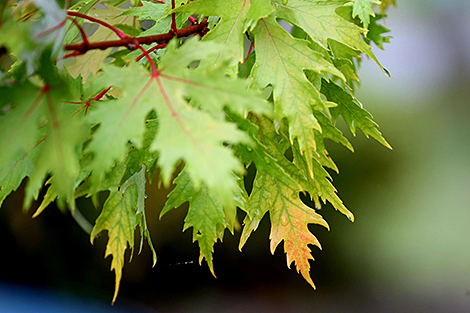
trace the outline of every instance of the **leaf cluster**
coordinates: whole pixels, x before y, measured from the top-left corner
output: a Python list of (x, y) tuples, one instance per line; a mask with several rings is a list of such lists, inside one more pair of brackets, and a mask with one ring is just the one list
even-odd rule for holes
[[(356, 70), (362, 55), (369, 57), (388, 75), (371, 51), (371, 41), (381, 48), (391, 38), (382, 36), (389, 30), (377, 23), (387, 15), (373, 12), (374, 0), (328, 0), (324, 1), (284, 0), (230, 1), (196, 0), (172, 6), (172, 1), (133, 1), (130, 8), (120, 7), (122, 1), (77, 1), (67, 10), (54, 1), (31, 0), (27, 1), (3, 1), (0, 13), (0, 43), (10, 63), (1, 67), (0, 79), (0, 203), (27, 178), (24, 206), (27, 210), (42, 188), (49, 187), (35, 216), (55, 200), (61, 210), (80, 211), (74, 201), (79, 197), (91, 197), (98, 206), (97, 195), (104, 191), (110, 192), (91, 231), (91, 242), (103, 229), (109, 233), (105, 256), (113, 257), (111, 268), (116, 274), (115, 300), (119, 287), (126, 248), (133, 249), (135, 229), (139, 226), (142, 244), (145, 238), (153, 251), (145, 215), (146, 181), (159, 169), (158, 183), (175, 186), (159, 216), (189, 201), (183, 230), (190, 228), (200, 248), (200, 262), (205, 259), (212, 273), (214, 244), (222, 239), (226, 228), (232, 233), (238, 226), (237, 207), (246, 212), (240, 243), (240, 250), (268, 211), (271, 224), (271, 252), (283, 241), (289, 268), (292, 262), (314, 288), (309, 274), (311, 254), (308, 245), (321, 245), (308, 228), (308, 224), (329, 225), (317, 212), (326, 201), (351, 220), (355, 218), (338, 197), (327, 168), (338, 171), (325, 146), (324, 140), (329, 139), (353, 151), (353, 146), (336, 126), (340, 115), (355, 136), (357, 128), (390, 149), (371, 116), (352, 93), (359, 82)], [(209, 24), (199, 35), (139, 45), (138, 37), (175, 33), (175, 29), (199, 22)], [(136, 44), (103, 50), (86, 50), (87, 42), (105, 42), (123, 39), (134, 40)], [(246, 169), (250, 166), (257, 168), (252, 190), (246, 190)], [(63, 47), (78, 42), (84, 43), (84, 50), (69, 55)], [(299, 193), (308, 194), (317, 206), (310, 208), (300, 200)], [(152, 27), (141, 28), (142, 21), (151, 21)], [(75, 16), (93, 16), (96, 21), (79, 18)], [(282, 25), (293, 26), (291, 33)], [(384, 1), (384, 8), (395, 1)]]

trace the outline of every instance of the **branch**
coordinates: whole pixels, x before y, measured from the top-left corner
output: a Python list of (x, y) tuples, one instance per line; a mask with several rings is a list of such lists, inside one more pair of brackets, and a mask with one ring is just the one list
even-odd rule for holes
[(79, 51), (84, 53), (90, 50), (99, 49), (104, 50), (108, 48), (115, 47), (127, 47), (130, 45), (134, 45), (136, 41), (140, 44), (145, 44), (158, 43), (160, 44), (169, 42), (174, 36), (178, 38), (184, 37), (201, 32), (208, 24), (207, 20), (196, 25), (192, 25), (182, 29), (177, 30), (175, 35), (170, 33), (163, 34), (150, 36), (140, 37), (131, 37), (129, 36), (119, 40), (106, 41), (90, 43), (87, 46), (85, 43), (75, 44), (69, 44), (65, 46), (65, 50), (72, 50)]

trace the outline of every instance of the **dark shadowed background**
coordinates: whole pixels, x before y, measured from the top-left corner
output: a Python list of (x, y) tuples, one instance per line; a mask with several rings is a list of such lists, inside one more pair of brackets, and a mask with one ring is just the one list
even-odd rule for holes
[[(91, 246), (89, 237), (70, 217), (51, 207), (35, 219), (30, 219), (35, 207), (27, 214), (21, 212), (22, 189), (8, 197), (0, 211), (0, 241), (2, 245), (0, 276), (0, 312), (341, 312), (470, 312), (470, 122), (470, 0), (398, 0), (398, 7), (390, 10), (386, 23), (394, 38), (384, 51), (373, 48), (381, 62), (391, 73), (394, 79), (388, 79), (371, 60), (364, 60), (359, 76), (363, 85), (356, 95), (372, 114), (394, 150), (390, 151), (359, 133), (355, 139), (344, 126), (343, 130), (355, 147), (355, 154), (333, 143), (328, 143), (331, 155), (340, 169), (340, 175), (332, 174), (340, 196), (356, 218), (354, 224), (328, 205), (320, 212), (330, 224), (330, 232), (319, 226), (309, 227), (322, 243), (323, 251), (313, 247), (312, 277), (317, 287), (316, 292), (292, 269), (288, 270), (281, 244), (273, 257), (269, 251), (269, 224), (266, 217), (241, 252), (237, 251), (240, 232), (225, 235), (224, 243), (215, 245), (214, 266), (217, 278), (212, 277), (205, 263), (199, 267), (197, 243), (191, 243), (191, 230), (181, 233), (186, 207), (171, 211), (159, 222), (158, 216), (169, 190), (157, 190), (155, 184), (150, 186), (146, 203), (151, 234), (158, 257), (157, 266), (151, 267), (151, 255), (147, 246), (125, 266), (120, 292), (115, 307), (110, 307), (114, 286), (114, 273), (109, 271), (110, 258), (104, 260), (105, 234)], [(90, 221), (99, 214), (87, 200), (79, 200), (78, 205)]]

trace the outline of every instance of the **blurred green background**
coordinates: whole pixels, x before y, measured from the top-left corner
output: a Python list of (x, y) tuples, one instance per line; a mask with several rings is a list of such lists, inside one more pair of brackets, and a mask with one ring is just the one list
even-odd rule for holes
[[(317, 287), (315, 292), (294, 269), (288, 270), (281, 246), (272, 257), (269, 251), (269, 224), (266, 218), (245, 246), (243, 252), (238, 251), (239, 232), (226, 235), (224, 243), (215, 245), (214, 264), (217, 279), (212, 277), (205, 264), (198, 266), (198, 246), (191, 242), (191, 230), (181, 233), (186, 207), (171, 211), (160, 222), (157, 217), (169, 190), (157, 190), (154, 184), (148, 192), (147, 207), (151, 234), (158, 256), (157, 266), (152, 268), (148, 246), (125, 267), (119, 296), (113, 311), (154, 312), (371, 312), (470, 312), (470, 122), (470, 0), (398, 0), (398, 7), (390, 10), (386, 23), (394, 38), (384, 52), (375, 47), (374, 52), (394, 78), (388, 79), (371, 60), (363, 60), (359, 76), (362, 84), (356, 95), (379, 123), (381, 130), (394, 149), (390, 151), (359, 133), (355, 139), (344, 126), (343, 131), (355, 146), (355, 154), (331, 142), (328, 147), (340, 170), (340, 175), (332, 174), (340, 196), (356, 218), (354, 224), (328, 205), (320, 212), (330, 224), (330, 232), (318, 226), (309, 227), (322, 243), (323, 251), (312, 248), (316, 261), (312, 263), (311, 275)], [(0, 213), (0, 238), (3, 248), (0, 275), (0, 312), (5, 303), (30, 299), (34, 289), (45, 291), (46, 295), (39, 302), (52, 302), (50, 295), (75, 294), (65, 305), (84, 305), (90, 311), (104, 311), (93, 304), (111, 303), (115, 275), (109, 271), (110, 258), (104, 260), (105, 236), (90, 245), (89, 238), (70, 217), (51, 207), (36, 219), (31, 219), (34, 208), (27, 215), (21, 212), (22, 190), (8, 197)], [(26, 285), (34, 286), (17, 299), (6, 292)], [(98, 212), (89, 207), (84, 213), (90, 220), (96, 218)], [(79, 206), (88, 207), (88, 200), (80, 200)]]

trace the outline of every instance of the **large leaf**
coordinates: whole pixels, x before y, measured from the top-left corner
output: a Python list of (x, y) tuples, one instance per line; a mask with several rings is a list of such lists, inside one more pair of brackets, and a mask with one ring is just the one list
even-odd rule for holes
[(276, 22), (273, 16), (260, 21), (254, 32), (255, 36), (256, 62), (252, 70), (253, 84), (259, 88), (264, 88), (271, 84), (272, 88), (276, 114), (280, 120), (285, 117), (289, 124), (289, 131), (291, 143), (295, 139), (299, 140), (300, 147), (309, 165), (309, 174), (313, 176), (313, 170), (311, 164), (316, 145), (315, 140), (314, 130), (321, 132), (321, 127), (313, 114), (311, 102), (327, 109), (320, 96), (319, 92), (305, 76), (304, 70), (310, 70), (318, 73), (327, 72), (343, 77), (341, 73), (323, 58), (321, 54), (309, 49), (306, 41), (295, 39)]
[(97, 92), (111, 85), (124, 91), (121, 98), (103, 103), (89, 114), (90, 122), (101, 123), (87, 149), (96, 156), (91, 166), (95, 181), (99, 181), (115, 160), (121, 161), (127, 149), (127, 142), (131, 141), (138, 148), (142, 146), (142, 139), (145, 130), (144, 119), (151, 110), (155, 110), (159, 119), (159, 130), (149, 150), (159, 152), (158, 164), (161, 168), (162, 179), (167, 184), (179, 160), (186, 161), (188, 172), (194, 180), (196, 186), (203, 182), (216, 192), (220, 193), (226, 204), (233, 201), (232, 193), (236, 188), (236, 181), (231, 172), (243, 173), (243, 167), (228, 148), (224, 147), (224, 143), (248, 142), (249, 138), (233, 124), (225, 121), (225, 115), (221, 114), (221, 109), (226, 106), (241, 114), (249, 110), (262, 113), (270, 111), (269, 105), (253, 92), (248, 90), (246, 83), (225, 77), (225, 72), (212, 68), (204, 68), (190, 69), (188, 65), (203, 58), (207, 55), (218, 53), (221, 47), (212, 43), (206, 43), (190, 40), (177, 50), (175, 41), (169, 44), (166, 54), (161, 58), (161, 68), (156, 75), (149, 77), (149, 73), (135, 64), (125, 68), (110, 66), (103, 66), (103, 75), (94, 80), (92, 88)]

